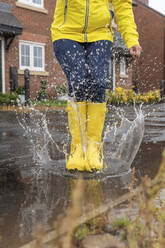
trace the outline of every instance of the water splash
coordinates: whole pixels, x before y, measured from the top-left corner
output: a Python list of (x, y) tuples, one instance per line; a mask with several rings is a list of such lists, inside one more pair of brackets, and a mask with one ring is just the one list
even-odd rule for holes
[(135, 120), (130, 120), (123, 115), (124, 111), (118, 112), (119, 118), (115, 123), (114, 121), (114, 125), (107, 125), (105, 132), (104, 139), (104, 156), (105, 154), (104, 161), (105, 166), (104, 170), (110, 172), (110, 174), (115, 174), (122, 173), (129, 170), (134, 159), (138, 151), (143, 138), (144, 132), (144, 116), (142, 111), (142, 107), (141, 105), (138, 110), (134, 105), (135, 116)]
[[(121, 108), (111, 109), (110, 117), (113, 113), (115, 117), (113, 121), (107, 116), (108, 121), (105, 132), (104, 139), (104, 168), (102, 172), (96, 173), (92, 173), (92, 177), (96, 176), (109, 175), (119, 175), (126, 172), (129, 172), (132, 163), (138, 151), (143, 137), (144, 131), (144, 116), (142, 112), (142, 105), (138, 108), (134, 108), (134, 119), (130, 120), (125, 116), (129, 112)], [(66, 151), (69, 146), (69, 141), (65, 145), (65, 149), (60, 149), (57, 144), (55, 138), (53, 139), (48, 128), (49, 123), (46, 117), (47, 112), (42, 112), (31, 107), (29, 111), (18, 117), (19, 122), (25, 131), (25, 136), (29, 138), (31, 143), (31, 147), (33, 154), (33, 160), (35, 164), (42, 165), (47, 171), (48, 167), (56, 174), (63, 175), (67, 174), (65, 170), (65, 160), (52, 160), (50, 154), (50, 146), (55, 147), (62, 153), (66, 155)], [(39, 173), (37, 165), (33, 170), (33, 174)], [(84, 177), (86, 175), (84, 172)]]
[(32, 154), (33, 152), (33, 161), (37, 164), (43, 165), (48, 164), (49, 160), (50, 162), (51, 160), (49, 152), (49, 145), (53, 146), (55, 142), (54, 141), (48, 129), (48, 123), (46, 117), (47, 112), (42, 112), (38, 110), (37, 110), (33, 107), (29, 107), (25, 112), (21, 110), (21, 114), (20, 116), (17, 112), (17, 118), (20, 124), (24, 130), (25, 131), (24, 136), (28, 137), (29, 141), (30, 139)]

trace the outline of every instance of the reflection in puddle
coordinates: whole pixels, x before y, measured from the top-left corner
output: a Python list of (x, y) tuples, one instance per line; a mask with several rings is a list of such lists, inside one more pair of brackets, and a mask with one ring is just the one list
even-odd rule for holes
[[(45, 232), (51, 229), (53, 223), (59, 214), (65, 212), (70, 201), (71, 195), (74, 188), (77, 182), (77, 179), (70, 177), (60, 177), (53, 173), (53, 168), (50, 173), (45, 170), (41, 169), (38, 177), (34, 175), (34, 171), (32, 172), (33, 176), (33, 180), (31, 176), (29, 181), (24, 181), (24, 185), (26, 186), (25, 195), (25, 200), (21, 204), (18, 217), (20, 223), (22, 223), (19, 233), (20, 238), (23, 239), (28, 236), (31, 238), (37, 225), (41, 224)], [(102, 180), (88, 179), (84, 180), (85, 194), (82, 203), (82, 208), (84, 212), (89, 211), (98, 207), (109, 199), (114, 199), (128, 190), (131, 176), (132, 174), (128, 173), (120, 177)], [(117, 187), (112, 186), (115, 184)]]
[(65, 189), (63, 186), (64, 195), (61, 194), (61, 190), (59, 191), (53, 189), (57, 188), (59, 189), (59, 185), (57, 185), (57, 183), (61, 185), (62, 186), (60, 182), (59, 183), (60, 179), (58, 178), (57, 177), (53, 184), (52, 179), (52, 175), (43, 170), (42, 174), (40, 170), (40, 174), (39, 177), (33, 178), (33, 180), (27, 185), (24, 202), (21, 204), (19, 216), (21, 224), (22, 223), (23, 223), (20, 229), (20, 237), (23, 238), (28, 235), (32, 235), (32, 233), (34, 233), (36, 227), (40, 224), (43, 226), (43, 231), (49, 231), (47, 230), (51, 228), (50, 227), (48, 222), (52, 216), (52, 213), (54, 209), (58, 209), (60, 205), (60, 202), (65, 201)]

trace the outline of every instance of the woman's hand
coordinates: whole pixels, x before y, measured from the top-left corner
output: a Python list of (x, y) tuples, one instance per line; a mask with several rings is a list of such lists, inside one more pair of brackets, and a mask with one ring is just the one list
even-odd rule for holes
[(141, 46), (140, 45), (136, 45), (132, 47), (129, 49), (131, 55), (135, 58), (137, 57), (138, 59), (140, 57), (142, 50)]

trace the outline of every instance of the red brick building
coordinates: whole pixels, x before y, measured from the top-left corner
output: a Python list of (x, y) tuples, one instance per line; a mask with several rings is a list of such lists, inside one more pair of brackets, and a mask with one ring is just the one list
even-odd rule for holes
[(140, 37), (140, 43), (143, 49), (143, 53), (140, 59), (136, 64), (133, 69), (133, 79), (136, 81), (138, 89), (142, 92), (146, 92), (152, 90), (159, 89), (160, 85), (160, 81), (165, 79), (165, 15), (160, 13), (148, 6), (148, 0), (139, 1), (141, 0), (136, 0), (137, 6), (134, 10), (135, 15), (135, 19)]
[(115, 27), (114, 29), (114, 40), (112, 52), (112, 57), (109, 66), (108, 81), (107, 79), (108, 82), (110, 78), (110, 82), (111, 83), (107, 84), (107, 88), (114, 89), (116, 88), (114, 87), (121, 87), (126, 89), (130, 89), (132, 86), (132, 59), (129, 52), (124, 43), (118, 31), (115, 30)]
[(151, 8), (148, 4), (148, 0), (133, 0), (134, 9), (135, 21), (136, 22), (140, 39), (140, 43), (143, 49), (143, 53), (140, 59), (135, 62), (132, 62), (129, 67), (126, 67), (126, 71), (125, 75), (122, 75), (120, 66), (121, 62), (117, 60), (113, 60), (114, 65), (113, 65), (116, 69), (114, 70), (113, 81), (114, 86), (120, 86), (124, 88), (131, 88), (133, 80), (136, 84), (137, 88), (140, 92), (146, 92), (150, 90), (155, 90), (160, 88), (160, 81), (165, 79), (165, 15), (162, 14)]
[[(8, 15), (13, 14), (15, 18), (14, 24), (11, 22), (4, 23), (5, 18), (0, 18), (0, 91), (5, 92), (10, 92), (10, 71), (11, 67), (17, 68), (18, 72), (18, 85), (24, 85), (24, 69), (27, 68), (30, 70), (30, 79), (31, 97), (35, 97), (40, 89), (40, 82), (45, 79), (49, 84), (49, 92), (53, 97), (55, 94), (55, 85), (66, 82), (64, 74), (62, 72), (60, 67), (55, 58), (50, 33), (50, 26), (52, 22), (55, 6), (55, 0), (0, 0), (0, 13), (8, 12)], [(134, 8), (135, 16), (136, 21), (140, 35), (140, 41), (144, 52), (142, 57), (132, 72), (132, 65), (127, 51), (125, 54), (125, 48), (122, 43), (116, 45), (121, 50), (117, 53), (115, 52), (109, 67), (109, 81), (114, 88), (117, 86), (121, 86), (125, 88), (131, 88), (132, 84), (132, 80), (136, 80), (137, 85), (140, 91), (146, 91), (159, 88), (159, 83), (164, 77), (164, 71), (165, 49), (164, 27), (165, 21), (165, 17), (147, 6), (147, 0), (142, 1), (136, 0), (138, 6)], [(17, 30), (12, 33), (12, 29)]]
[[(4, 8), (6, 3), (12, 7), (11, 12), (17, 19), (23, 27), (22, 34), (20, 35), (16, 35), (7, 50), (6, 46), (8, 41), (5, 32), (1, 32), (1, 26), (0, 24), (1, 56), (1, 91), (5, 93), (10, 91), (10, 67), (18, 67), (18, 85), (24, 85), (24, 69), (27, 68), (30, 70), (30, 78), (31, 96), (34, 97), (40, 88), (40, 81), (45, 80), (49, 82), (49, 90), (53, 96), (54, 94), (54, 84), (57, 84), (62, 81), (64, 77), (61, 78), (62, 73), (59, 66), (56, 61), (54, 57), (53, 47), (52, 45), (50, 33), (50, 24), (51, 24), (54, 12), (55, 4), (53, 0), (46, 1), (44, 0), (1, 0), (0, 11), (4, 12)], [(8, 28), (12, 23), (7, 23), (5, 27)], [(6, 11), (10, 12), (9, 9)]]

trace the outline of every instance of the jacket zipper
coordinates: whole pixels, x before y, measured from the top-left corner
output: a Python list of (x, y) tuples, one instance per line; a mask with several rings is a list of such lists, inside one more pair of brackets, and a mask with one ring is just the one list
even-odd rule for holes
[(112, 34), (112, 21), (113, 19), (112, 12), (113, 11), (109, 10), (111, 19), (110, 22), (110, 26), (109, 27)]
[(65, 0), (64, 14), (64, 20), (63, 24), (60, 25), (61, 28), (65, 23), (66, 21), (66, 16), (67, 10), (68, 0)]
[(112, 32), (112, 26), (111, 28), (113, 18), (112, 11), (108, 6), (107, 6), (110, 16), (110, 23), (109, 27), (111, 34)]
[(65, 4), (64, 15), (64, 21), (63, 26), (65, 24), (66, 20), (67, 7), (67, 0), (65, 0)]
[(87, 41), (87, 34), (85, 33), (87, 28), (88, 23), (89, 9), (89, 0), (87, 0), (86, 3), (87, 4), (86, 7), (86, 12), (85, 21), (85, 25), (83, 30), (85, 41), (86, 43)]

